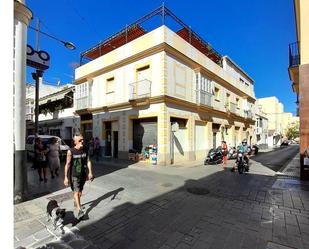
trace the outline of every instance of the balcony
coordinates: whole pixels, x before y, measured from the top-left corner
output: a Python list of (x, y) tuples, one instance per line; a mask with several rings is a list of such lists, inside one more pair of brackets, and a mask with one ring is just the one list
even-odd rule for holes
[(80, 110), (90, 108), (92, 107), (92, 100), (91, 96), (84, 96), (86, 97), (76, 98), (75, 101), (75, 108), (76, 110)]
[(299, 46), (299, 42), (294, 42), (296, 43), (289, 44), (289, 68), (288, 68), (290, 80), (293, 81), (292, 85), (293, 91), (297, 94), (299, 94), (299, 71), (300, 59)]
[(129, 100), (134, 100), (144, 98), (149, 98), (151, 95), (151, 81), (146, 79), (142, 80), (129, 84)]
[(209, 107), (213, 107), (213, 95), (210, 93), (203, 90), (200, 90), (196, 91), (196, 102), (201, 105), (205, 105)]
[(237, 108), (236, 110), (237, 107), (235, 103), (231, 102), (227, 103), (226, 102), (225, 108), (226, 106), (226, 111), (236, 114), (237, 114)]
[(244, 111), (244, 117), (248, 119), (253, 119), (253, 114), (249, 109), (248, 111)]
[(31, 122), (34, 118), (34, 114), (30, 113), (26, 114), (26, 120), (31, 120)]
[(300, 63), (299, 45), (299, 42), (296, 42), (289, 44), (289, 67), (291, 67), (298, 66)]

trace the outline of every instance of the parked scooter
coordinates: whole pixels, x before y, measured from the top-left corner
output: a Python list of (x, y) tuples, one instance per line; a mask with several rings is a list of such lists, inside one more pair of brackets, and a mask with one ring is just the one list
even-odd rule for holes
[(237, 151), (235, 147), (231, 147), (228, 151), (227, 157), (229, 161), (231, 159), (236, 159), (237, 157)]
[(259, 150), (259, 149), (257, 145), (253, 145), (251, 148), (250, 154), (253, 155), (257, 155)]
[(245, 157), (243, 153), (242, 152), (238, 152), (237, 157), (237, 162), (236, 160), (237, 167), (239, 174), (243, 174), (244, 172), (248, 172), (249, 170), (249, 168), (248, 159), (245, 159)]
[(223, 162), (223, 155), (221, 146), (220, 146), (215, 149), (210, 149), (210, 150), (204, 162), (204, 165), (219, 164)]

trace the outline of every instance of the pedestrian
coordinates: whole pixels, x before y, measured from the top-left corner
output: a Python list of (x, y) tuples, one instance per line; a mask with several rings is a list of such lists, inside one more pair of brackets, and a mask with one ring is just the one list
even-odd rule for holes
[[(64, 184), (66, 187), (70, 184), (71, 188), (73, 192), (74, 202), (74, 206), (76, 207), (77, 215), (77, 219), (82, 219), (85, 214), (81, 208), (81, 197), (84, 185), (87, 179), (88, 174), (88, 180), (93, 180), (92, 164), (90, 159), (88, 155), (88, 151), (84, 148), (83, 144), (84, 140), (82, 135), (75, 135), (73, 139), (74, 141), (74, 147), (68, 150), (66, 162), (64, 170)], [(87, 171), (88, 168), (88, 173)]]
[(94, 138), (91, 138), (89, 142), (88, 141), (87, 145), (88, 146), (84, 145), (84, 148), (85, 150), (87, 146), (88, 148), (88, 154), (91, 159), (94, 155)]
[(60, 153), (60, 146), (56, 137), (52, 137), (50, 140), (49, 150), (48, 155), (48, 163), (50, 170), (52, 179), (53, 178), (56, 176), (54, 175), (59, 176), (59, 173), (58, 173), (60, 166), (60, 157), (59, 159)]
[(47, 156), (48, 150), (47, 146), (43, 144), (41, 139), (38, 136), (35, 140), (34, 150), (35, 152), (35, 168), (37, 168), (39, 176), (39, 180), (42, 181), (44, 176), (44, 182), (47, 182), (47, 166), (48, 168), (47, 160)]
[(222, 146), (223, 160), (224, 165), (228, 164), (227, 163), (227, 158), (228, 150), (227, 145), (225, 141), (222, 141), (222, 145), (220, 146)]
[(93, 144), (94, 152), (94, 157), (97, 162), (99, 160), (100, 148), (100, 142), (98, 137), (96, 137), (94, 141), (94, 146)]

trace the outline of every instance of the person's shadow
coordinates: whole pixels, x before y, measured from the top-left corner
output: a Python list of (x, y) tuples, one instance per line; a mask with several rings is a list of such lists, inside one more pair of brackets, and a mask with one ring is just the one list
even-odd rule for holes
[[(107, 193), (100, 197), (92, 201), (88, 202), (82, 205), (86, 205), (90, 203), (89, 207), (86, 211), (84, 217), (83, 216), (82, 220), (87, 220), (89, 219), (89, 215), (88, 215), (92, 209), (98, 205), (101, 201), (110, 197), (112, 197), (111, 200), (114, 200), (119, 192), (123, 191), (124, 189), (125, 188), (121, 187), (117, 189)], [(67, 211), (64, 220), (63, 225), (72, 224), (72, 226), (76, 226), (81, 220), (77, 219), (72, 211)]]

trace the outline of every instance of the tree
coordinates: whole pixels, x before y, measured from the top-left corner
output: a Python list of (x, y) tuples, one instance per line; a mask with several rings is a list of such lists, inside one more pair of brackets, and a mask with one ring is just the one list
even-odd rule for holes
[(286, 136), (288, 140), (292, 140), (298, 137), (299, 137), (299, 125), (297, 124), (293, 124), (289, 126), (286, 131)]

